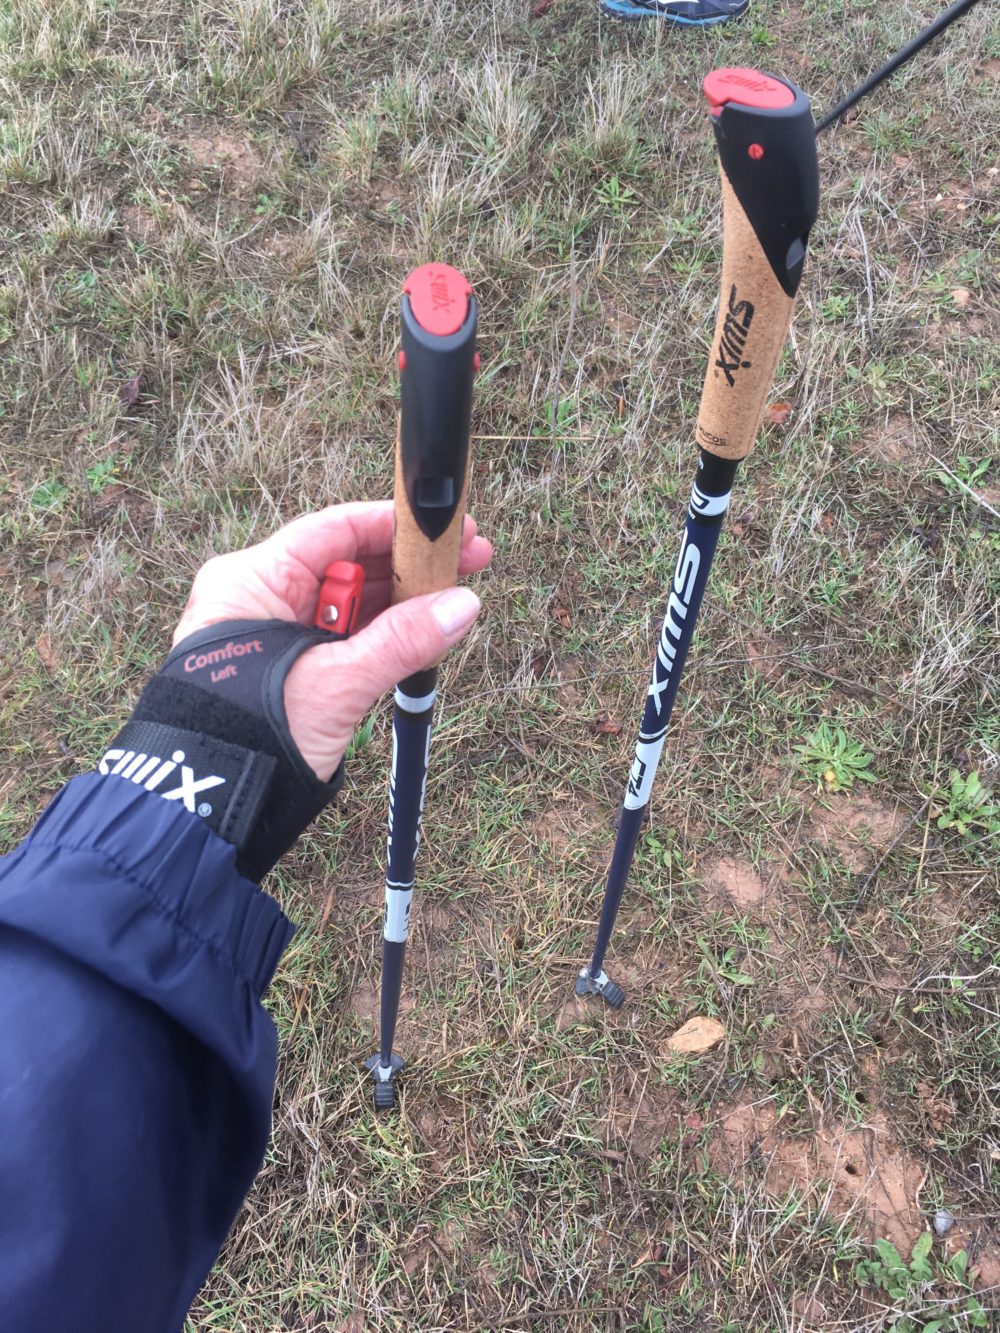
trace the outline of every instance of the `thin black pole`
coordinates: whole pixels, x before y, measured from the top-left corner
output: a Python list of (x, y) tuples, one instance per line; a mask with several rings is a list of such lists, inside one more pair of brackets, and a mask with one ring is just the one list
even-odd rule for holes
[(805, 94), (786, 81), (743, 68), (714, 70), (703, 84), (712, 114), (722, 173), (724, 229), (721, 299), (696, 430), (699, 447), (699, 466), (671, 585), (606, 883), (592, 958), (577, 976), (576, 994), (599, 997), (616, 1010), (624, 1002), (624, 991), (607, 974), (604, 963), (643, 824), (673, 708), (738, 465), (753, 447), (774, 370), (787, 334), (805, 258), (808, 237), (818, 210), (818, 172), (813, 118)]
[(700, 609), (738, 462), (720, 459), (702, 450), (696, 479), (658, 643), (634, 757), (621, 812), (592, 958), (589, 967), (580, 971), (575, 988), (578, 995), (599, 995), (614, 1009), (621, 1007), (625, 992), (605, 974), (603, 966), (645, 816), (685, 662)]
[(952, 5), (893, 56), (822, 118), (816, 127), (816, 135), (820, 134), (835, 122), (857, 102), (866, 96), (951, 24), (980, 0), (957, 0)]
[[(392, 565), (394, 602), (451, 587), (457, 578), (468, 481), (472, 385), (476, 364), (475, 344), (477, 309), (468, 281), (447, 265), (427, 264), (411, 273), (404, 284), (400, 362), (401, 402), (394, 496), (395, 514)], [(436, 666), (401, 681), (395, 696), (385, 895), (379, 1049), (364, 1065), (373, 1076), (375, 1108), (388, 1109), (394, 1104), (395, 1079), (404, 1062), (393, 1050), (398, 1015), (427, 777), (437, 677)]]

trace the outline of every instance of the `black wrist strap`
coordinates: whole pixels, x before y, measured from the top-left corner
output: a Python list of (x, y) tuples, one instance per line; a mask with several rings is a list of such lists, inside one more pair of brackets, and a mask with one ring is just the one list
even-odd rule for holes
[(132, 782), (180, 805), (236, 847), (238, 870), (258, 882), (336, 794), (344, 780), (342, 763), (329, 782), (320, 782), (303, 759), (289, 731), (283, 697), (285, 679), (295, 660), (311, 647), (340, 636), (281, 621), (256, 622), (242, 621), (217, 624), (182, 641), (143, 691), (133, 716), (99, 764), (99, 772)]

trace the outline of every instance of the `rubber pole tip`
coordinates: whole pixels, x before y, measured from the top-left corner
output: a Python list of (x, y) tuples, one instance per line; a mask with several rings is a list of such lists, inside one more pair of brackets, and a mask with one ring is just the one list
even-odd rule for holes
[(395, 1094), (393, 1081), (377, 1081), (374, 1087), (374, 1104), (376, 1111), (382, 1111), (391, 1110), (395, 1104)]

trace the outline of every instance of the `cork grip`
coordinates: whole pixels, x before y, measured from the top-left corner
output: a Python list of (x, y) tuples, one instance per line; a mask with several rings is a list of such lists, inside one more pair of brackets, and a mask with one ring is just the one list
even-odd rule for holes
[(719, 306), (709, 366), (706, 374), (696, 429), (697, 443), (709, 453), (733, 461), (743, 459), (753, 449), (777, 363), (789, 330), (794, 301), (781, 287), (752, 227), (727, 178), (722, 171), (723, 225), (723, 265)]
[(401, 436), (397, 435), (394, 494), (394, 522), (392, 556), (392, 600), (394, 604), (414, 596), (441, 591), (455, 584), (457, 578), (463, 525), (468, 488), (469, 468), (465, 470), (465, 481), (453, 516), (444, 532), (434, 540), (430, 540), (420, 529), (409, 506), (403, 475)]
[(802, 276), (809, 234), (818, 213), (819, 185), (814, 121), (804, 92), (785, 79), (743, 67), (715, 69), (704, 80), (720, 162), (723, 209), (723, 264), (719, 307), (696, 429), (697, 442), (705, 452), (735, 463), (751, 453), (777, 363), (789, 329), (795, 298)]

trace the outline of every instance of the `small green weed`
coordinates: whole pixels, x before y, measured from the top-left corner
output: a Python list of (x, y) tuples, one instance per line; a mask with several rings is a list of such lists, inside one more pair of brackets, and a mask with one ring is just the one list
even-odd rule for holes
[(371, 741), (374, 731), (376, 715), (373, 711), (364, 721), (355, 733), (345, 752), (345, 761), (350, 761), (360, 753)]
[(974, 770), (964, 777), (954, 768), (951, 772), (949, 786), (939, 789), (933, 796), (932, 814), (936, 817), (938, 828), (943, 831), (952, 830), (963, 836), (975, 830), (992, 835), (1000, 833), (1000, 808), (991, 799), (991, 792), (982, 785), (978, 772)]
[(615, 215), (620, 215), (635, 208), (638, 202), (635, 191), (621, 182), (618, 175), (614, 174), (607, 180), (595, 187), (595, 195), (599, 202)]
[(872, 757), (860, 744), (850, 740), (843, 728), (824, 722), (802, 743), (794, 748), (801, 757), (801, 766), (806, 773), (820, 788), (832, 793), (848, 790), (858, 781), (873, 782), (879, 781), (870, 768)]
[(121, 476), (127, 469), (131, 461), (131, 454), (123, 456), (112, 454), (107, 457), (98, 461), (86, 469), (86, 477), (88, 485), (92, 492), (100, 494), (119, 480)]
[(559, 438), (572, 432), (576, 424), (577, 406), (571, 398), (561, 398), (557, 404), (550, 400), (543, 404), (541, 410), (542, 423), (532, 427), (532, 437), (541, 439)]
[(735, 945), (725, 949), (721, 957), (713, 957), (710, 948), (705, 940), (700, 939), (699, 943), (703, 956), (703, 960), (699, 967), (699, 981), (717, 977), (727, 981), (734, 985), (746, 987), (755, 985), (755, 979), (740, 969), (739, 963), (742, 952)]
[(753, 45), (761, 48), (768, 49), (776, 45), (778, 37), (770, 32), (765, 26), (759, 25), (753, 29), (751, 36), (751, 41)]
[(964, 487), (973, 488), (983, 479), (989, 470), (992, 460), (988, 457), (975, 461), (967, 455), (958, 455), (952, 472), (937, 471), (934, 475), (935, 479), (947, 490), (951, 492), (963, 491)]
[(42, 482), (32, 491), (30, 503), (33, 508), (43, 511), (53, 511), (61, 508), (68, 494), (69, 487), (55, 477)]
[[(959, 1330), (988, 1327), (987, 1316), (978, 1300), (972, 1295), (966, 1276), (969, 1255), (963, 1249), (946, 1261), (933, 1266), (930, 1258), (933, 1241), (931, 1232), (924, 1232), (911, 1249), (909, 1264), (905, 1263), (894, 1245), (882, 1238), (874, 1244), (879, 1258), (860, 1262), (855, 1268), (855, 1279), (859, 1286), (873, 1286), (885, 1292), (899, 1307), (890, 1322), (894, 1333), (955, 1333)], [(943, 1288), (948, 1294), (936, 1295)]]

